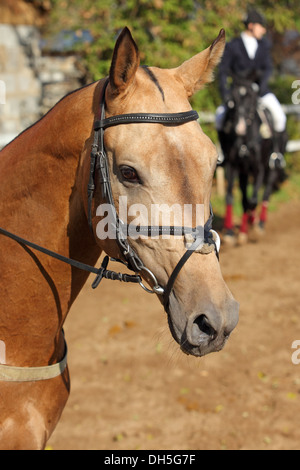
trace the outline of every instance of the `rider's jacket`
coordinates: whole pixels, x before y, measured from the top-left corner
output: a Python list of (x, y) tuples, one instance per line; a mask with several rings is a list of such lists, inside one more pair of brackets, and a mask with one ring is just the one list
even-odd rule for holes
[(228, 77), (250, 78), (258, 84), (260, 88), (259, 95), (263, 96), (271, 91), (268, 88), (268, 81), (272, 72), (271, 46), (268, 40), (264, 38), (258, 42), (258, 46), (254, 59), (250, 58), (247, 52), (243, 41), (241, 37), (238, 37), (226, 44), (225, 51), (219, 68), (220, 88), (222, 98), (224, 102), (228, 101), (230, 94), (229, 87), (227, 81)]

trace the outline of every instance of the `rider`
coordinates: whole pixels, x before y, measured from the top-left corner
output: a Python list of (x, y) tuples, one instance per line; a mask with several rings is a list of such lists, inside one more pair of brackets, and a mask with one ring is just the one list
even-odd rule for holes
[(216, 117), (216, 126), (218, 131), (222, 131), (227, 111), (227, 104), (230, 100), (231, 96), (230, 88), (228, 86), (228, 77), (237, 76), (246, 76), (246, 73), (255, 73), (257, 83), (259, 87), (259, 94), (260, 100), (264, 107), (268, 109), (272, 117), (274, 131), (274, 135), (279, 147), (279, 152), (283, 155), (285, 150), (286, 142), (286, 116), (277, 98), (268, 88), (268, 81), (272, 72), (272, 62), (269, 41), (263, 37), (266, 33), (266, 25), (265, 18), (258, 12), (253, 10), (249, 11), (244, 21), (245, 29), (240, 36), (227, 43), (222, 61), (220, 65), (220, 89), (222, 98), (225, 105), (220, 106), (217, 110)]

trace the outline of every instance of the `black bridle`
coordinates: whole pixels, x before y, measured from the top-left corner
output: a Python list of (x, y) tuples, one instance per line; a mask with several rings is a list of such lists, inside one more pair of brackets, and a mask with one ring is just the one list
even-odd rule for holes
[(112, 191), (109, 173), (108, 157), (104, 145), (104, 130), (113, 126), (134, 123), (157, 123), (166, 126), (178, 126), (193, 121), (198, 120), (199, 117), (197, 112), (193, 110), (186, 112), (161, 114), (163, 113), (140, 113), (116, 115), (105, 119), (105, 91), (108, 84), (108, 79), (103, 88), (100, 109), (100, 118), (95, 121), (94, 128), (94, 140), (91, 153), (90, 178), (88, 186), (88, 222), (92, 231), (92, 205), (96, 182), (95, 176), (98, 172), (98, 181), (101, 187), (102, 193), (102, 198), (106, 200), (112, 209), (111, 213), (113, 219), (111, 223), (115, 231), (118, 246), (128, 268), (137, 273), (146, 272), (150, 277), (154, 285), (151, 290), (147, 288), (140, 281), (140, 285), (148, 292), (160, 294), (164, 296), (164, 304), (167, 309), (170, 294), (173, 288), (176, 279), (180, 271), (189, 258), (202, 243), (213, 244), (218, 258), (218, 250), (214, 238), (212, 229), (213, 213), (210, 205), (210, 216), (204, 227), (204, 239), (202, 235), (203, 232), (202, 227), (191, 228), (185, 227), (148, 226), (134, 227), (134, 231), (144, 235), (162, 235), (166, 233), (170, 235), (184, 235), (188, 233), (193, 235), (194, 241), (190, 247), (182, 257), (173, 271), (165, 288), (163, 288), (159, 285), (155, 276), (143, 263), (135, 251), (133, 250), (128, 241), (128, 234), (130, 237), (130, 226), (123, 224), (120, 220), (116, 211)]
[[(105, 91), (108, 83), (108, 79), (103, 88), (100, 106), (100, 118), (95, 120), (94, 127), (94, 140), (91, 151), (90, 172), (88, 187), (88, 224), (92, 230), (92, 220), (93, 198), (96, 187), (99, 183), (102, 191), (102, 198), (108, 202), (112, 209), (113, 219), (111, 223), (116, 235), (116, 240), (123, 259), (111, 259), (122, 263), (135, 273), (134, 275), (114, 272), (107, 269), (109, 257), (105, 256), (100, 269), (69, 258), (54, 252), (22, 238), (0, 227), (0, 234), (9, 237), (24, 246), (28, 246), (74, 267), (97, 275), (92, 285), (93, 289), (97, 287), (103, 278), (140, 284), (147, 292), (162, 295), (164, 307), (167, 311), (170, 296), (176, 279), (181, 269), (195, 251), (203, 244), (213, 245), (214, 250), (218, 258), (218, 248), (212, 228), (213, 213), (210, 205), (210, 215), (204, 226), (204, 235), (203, 237), (203, 227), (190, 228), (184, 227), (147, 226), (135, 227), (135, 231), (144, 235), (162, 235), (166, 233), (172, 235), (181, 235), (192, 234), (193, 242), (179, 261), (171, 275), (165, 287), (160, 286), (154, 274), (143, 263), (128, 241), (128, 235), (130, 238), (130, 226), (123, 224), (120, 220), (115, 208), (110, 180), (108, 159), (104, 144), (104, 131), (109, 127), (132, 123), (156, 123), (168, 126), (178, 126), (198, 119), (198, 113), (192, 110), (187, 112), (165, 114), (141, 113), (117, 115), (105, 119)], [(144, 285), (141, 276), (142, 272), (153, 285), (150, 289)]]

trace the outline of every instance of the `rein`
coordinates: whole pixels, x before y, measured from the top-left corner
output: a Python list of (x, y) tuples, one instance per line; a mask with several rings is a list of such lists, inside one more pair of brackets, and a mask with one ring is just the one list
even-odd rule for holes
[[(171, 275), (165, 287), (160, 286), (154, 273), (145, 266), (137, 254), (131, 247), (127, 238), (130, 234), (130, 226), (122, 223), (117, 214), (114, 203), (109, 173), (108, 159), (104, 144), (104, 130), (113, 126), (134, 123), (150, 123), (161, 124), (165, 126), (178, 126), (198, 119), (198, 113), (192, 110), (187, 112), (163, 114), (147, 113), (124, 114), (105, 118), (105, 91), (108, 83), (108, 79), (103, 87), (100, 108), (100, 118), (94, 121), (94, 140), (91, 151), (90, 172), (87, 191), (88, 195), (88, 223), (92, 231), (92, 214), (93, 198), (97, 183), (101, 188), (103, 197), (111, 205), (113, 217), (111, 224), (116, 231), (116, 241), (124, 260), (111, 258), (112, 261), (116, 261), (126, 265), (135, 275), (119, 273), (106, 269), (110, 258), (106, 255), (99, 269), (97, 268), (59, 254), (25, 239), (0, 227), (1, 234), (17, 242), (22, 246), (27, 246), (74, 267), (97, 275), (91, 287), (96, 288), (103, 278), (125, 282), (138, 283), (147, 293), (155, 293), (163, 296), (164, 309), (168, 312), (169, 300), (174, 284), (179, 273), (192, 254), (196, 251), (205, 254), (215, 251), (216, 256), (219, 257), (219, 235), (212, 229), (213, 213), (210, 205), (210, 217), (204, 225), (204, 237), (201, 235), (203, 227), (190, 228), (184, 227), (146, 226), (134, 227), (135, 233), (156, 235), (162, 235), (166, 233), (170, 235), (184, 235), (189, 234), (192, 238), (192, 243), (180, 260)], [(26, 381), (47, 380), (61, 375), (67, 366), (67, 349), (62, 361), (56, 364), (44, 367), (23, 368), (0, 365), (0, 381)], [(144, 272), (153, 285), (150, 289), (144, 285), (141, 276)], [(203, 246), (209, 246), (208, 250), (203, 250)], [(98, 180), (94, 180), (97, 172)]]

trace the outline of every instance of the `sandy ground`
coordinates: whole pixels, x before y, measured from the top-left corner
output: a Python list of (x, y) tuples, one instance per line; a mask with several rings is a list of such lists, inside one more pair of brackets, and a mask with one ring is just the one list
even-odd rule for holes
[(298, 245), (300, 230), (300, 202), (290, 202), (270, 216), (266, 236), (259, 242), (236, 248), (226, 249), (221, 252), (221, 263), (224, 277), (240, 305), (240, 321), (223, 351), (199, 359), (183, 355), (172, 339), (168, 329), (166, 318), (157, 299), (136, 287), (104, 280), (96, 292), (91, 289), (89, 280), (69, 315), (65, 328), (69, 351), (69, 363), (72, 385), (71, 395), (60, 422), (48, 444), (52, 449), (167, 450), (228, 449), (300, 449), (299, 413), (300, 409), (300, 365), (292, 364), (292, 343), (300, 338), (300, 251)]

